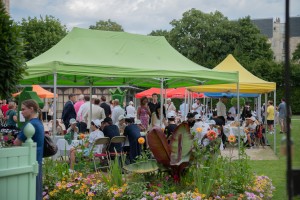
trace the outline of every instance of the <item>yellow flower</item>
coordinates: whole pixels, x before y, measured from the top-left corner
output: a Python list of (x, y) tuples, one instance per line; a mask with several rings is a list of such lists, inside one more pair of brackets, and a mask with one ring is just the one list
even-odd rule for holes
[(202, 128), (201, 127), (197, 127), (199, 128), (196, 128), (196, 130), (198, 133), (202, 132)]
[(145, 143), (145, 139), (143, 137), (139, 137), (138, 140), (139, 145), (140, 144), (144, 144)]

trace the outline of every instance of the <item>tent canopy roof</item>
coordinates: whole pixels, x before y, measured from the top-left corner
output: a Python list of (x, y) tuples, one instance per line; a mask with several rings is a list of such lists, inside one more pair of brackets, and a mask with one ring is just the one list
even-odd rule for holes
[(28, 75), (24, 77), (22, 84), (34, 83), (53, 84), (53, 75), (56, 71), (58, 75), (58, 85), (87, 85), (91, 82), (95, 85), (100, 85), (104, 86), (111, 85), (119, 86), (124, 85), (132, 85), (144, 87), (160, 87), (160, 80), (157, 78), (168, 78), (167, 83), (168, 88), (172, 87), (198, 85), (203, 81), (207, 81), (207, 84), (236, 83), (239, 75), (235, 72), (222, 72), (205, 68), (189, 60), (178, 52), (168, 43), (164, 37), (158, 36), (149, 36), (126, 33), (127, 32), (117, 32), (93, 30), (77, 28), (73, 28), (71, 32), (57, 44), (47, 51), (39, 56), (27, 62), (27, 68)]
[[(38, 85), (32, 85), (32, 91), (36, 92), (39, 97), (42, 98), (54, 98), (54, 94)], [(19, 95), (20, 95), (21, 92), (16, 93), (12, 94), (13, 97), (15, 97)]]
[[(243, 93), (267, 93), (276, 90), (276, 83), (272, 82), (268, 82), (261, 79), (257, 77), (252, 74), (247, 70), (230, 54), (229, 54), (221, 63), (214, 68), (213, 67), (213, 71), (226, 72), (230, 72), (238, 71), (239, 73), (239, 82), (240, 92)], [(206, 85), (189, 87), (188, 89), (192, 91), (201, 92), (236, 92), (237, 90), (237, 84), (219, 84), (217, 85)]]

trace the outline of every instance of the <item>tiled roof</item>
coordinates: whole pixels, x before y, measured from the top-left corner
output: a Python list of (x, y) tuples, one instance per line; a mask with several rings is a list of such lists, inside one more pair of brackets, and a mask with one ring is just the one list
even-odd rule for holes
[(269, 38), (272, 38), (273, 36), (273, 18), (268, 18), (266, 19), (255, 19), (251, 20), (253, 24), (255, 24), (259, 29), (261, 33)]

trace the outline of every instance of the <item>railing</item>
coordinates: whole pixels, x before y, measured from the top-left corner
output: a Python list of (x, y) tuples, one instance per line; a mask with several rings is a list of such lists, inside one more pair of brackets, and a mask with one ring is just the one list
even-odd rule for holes
[(29, 133), (24, 133), (28, 138), (24, 144), (20, 147), (0, 148), (0, 200), (34, 200), (36, 197), (36, 177), (38, 173), (38, 164), (36, 160), (36, 143), (33, 142), (31, 138), (33, 134)]

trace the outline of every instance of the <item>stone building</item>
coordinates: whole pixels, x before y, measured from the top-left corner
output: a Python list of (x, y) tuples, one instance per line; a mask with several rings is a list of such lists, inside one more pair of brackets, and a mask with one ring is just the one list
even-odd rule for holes
[[(278, 62), (283, 62), (285, 58), (285, 41), (284, 43), (285, 35), (285, 23), (280, 22), (280, 18), (276, 18), (274, 21), (273, 18), (268, 18), (266, 19), (255, 19), (251, 21), (258, 27), (262, 34), (266, 36), (271, 45), (271, 49), (273, 50), (274, 54), (274, 60)], [(290, 58), (292, 58), (292, 54), (296, 49), (297, 46), (300, 42), (300, 17), (290, 17)]]

